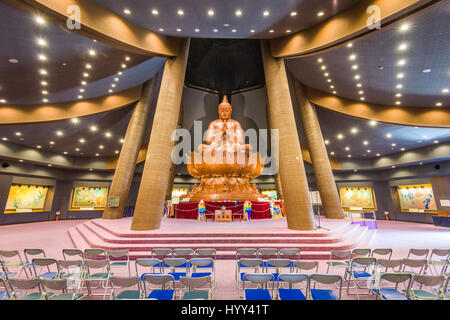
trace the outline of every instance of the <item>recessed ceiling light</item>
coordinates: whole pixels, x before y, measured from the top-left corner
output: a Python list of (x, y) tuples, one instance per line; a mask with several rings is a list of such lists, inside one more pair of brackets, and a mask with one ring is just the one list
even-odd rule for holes
[(118, 141), (121, 143), (125, 142), (124, 141), (124, 139), (122, 138)]
[(8, 60), (10, 63), (17, 64), (19, 61), (16, 59), (12, 58)]
[(159, 14), (158, 10), (154, 9), (152, 11), (153, 16), (154, 15), (158, 15)]
[(113, 83), (112, 85), (111, 83), (111, 87), (116, 87), (116, 84)]
[(74, 149), (77, 151), (80, 151), (80, 149), (78, 148)]
[(80, 144), (81, 143), (85, 143), (85, 139), (84, 138), (80, 138), (82, 139), (79, 139)]
[(63, 132), (61, 131), (56, 131), (56, 135), (58, 136), (62, 136), (63, 134)]
[(425, 69), (421, 72), (426, 73), (430, 73), (431, 71), (431, 69)]
[(90, 127), (90, 130), (94, 132), (96, 132), (98, 130), (97, 126), (94, 125)]
[(331, 85), (330, 88), (333, 89), (334, 89), (334, 85)]
[(197, 27), (195, 30), (195, 32), (199, 32), (200, 31)]
[(119, 152), (119, 150), (114, 151), (117, 155)]
[(236, 10), (235, 15), (237, 16), (241, 16), (242, 15), (242, 11), (240, 10)]
[(325, 64), (324, 66), (323, 64), (321, 67), (322, 70), (325, 70), (326, 68)]
[(287, 31), (286, 29), (286, 33), (290, 33), (291, 31), (289, 28)]
[(47, 95), (48, 93), (48, 91), (47, 90), (43, 90), (42, 93), (42, 94)]
[(41, 149), (43, 147), (40, 145), (35, 146), (39, 149)]
[(290, 14), (290, 16), (297, 16), (297, 12), (296, 11), (292, 11)]
[(393, 135), (389, 133), (387, 134), (386, 135), (387, 138), (391, 138), (392, 136)]
[(404, 74), (402, 73), (398, 73), (396, 77), (400, 79), (403, 78), (404, 78)]
[(159, 28), (159, 31), (162, 32), (165, 30), (163, 28)]
[(333, 81), (331, 79), (327, 79), (327, 82), (331, 83)]
[(84, 66), (88, 69), (91, 69), (92, 67), (92, 65), (91, 64), (87, 64)]
[(337, 94), (337, 92), (335, 91), (333, 91), (333, 94)]
[(78, 91), (82, 92), (85, 92), (85, 89), (82, 88)]
[(48, 82), (46, 81), (42, 81), (39, 83), (43, 86), (47, 86), (48, 84)]
[(345, 137), (341, 134), (338, 134), (337, 137), (340, 141), (341, 140)]
[(436, 144), (440, 142), (437, 140), (432, 141)]
[(112, 93), (114, 91), (111, 89), (109, 89), (109, 93)]
[(402, 103), (400, 101), (396, 101), (395, 103), (396, 105), (400, 105)]
[(357, 70), (358, 69), (358, 65), (353, 65), (352, 68), (353, 70)]
[(354, 79), (359, 80), (360, 79), (360, 75), (356, 75), (355, 74)]
[(129, 9), (124, 9), (123, 12), (128, 15), (132, 13), (131, 12)]
[(214, 14), (214, 10), (210, 9), (209, 11), (208, 9), (208, 16), (214, 16), (215, 12)]
[(365, 99), (365, 97), (359, 97), (361, 98), (359, 99), (364, 101)]
[(321, 16), (325, 15), (324, 14), (324, 13), (325, 12), (321, 11), (316, 15)]
[(351, 158), (351, 155), (347, 155), (348, 158)]
[(52, 145), (54, 145), (56, 143), (53, 141), (48, 142)]
[(250, 32), (253, 33), (255, 32), (255, 29), (251, 29)]
[(406, 64), (406, 60), (404, 59), (402, 59), (398, 61), (397, 65), (402, 66), (404, 66)]
[(16, 136), (20, 136), (23, 134), (20, 132), (16, 132), (15, 134)]
[(323, 61), (322, 57), (321, 59), (320, 57), (317, 61), (320, 63), (324, 62)]
[(176, 29), (177, 32), (181, 32), (183, 30), (179, 28)]
[(393, 165), (392, 168), (395, 168), (397, 166)]
[(360, 90), (359, 92), (358, 90), (358, 94), (362, 95), (363, 93), (364, 95), (364, 91)]
[(2, 137), (3, 142), (4, 141), (5, 141), (9, 140), (5, 137)]
[(371, 153), (371, 150), (369, 149), (365, 152), (370, 153)]
[(349, 60), (355, 60), (357, 56), (355, 55), (357, 54), (353, 54), (349, 56)]
[(380, 65), (377, 66), (379, 70), (383, 70), (384, 68), (384, 66)]
[(47, 57), (43, 54), (39, 54), (38, 57), (39, 60), (42, 61), (47, 61)]
[(357, 169), (354, 169), (354, 172), (357, 172)]
[(402, 148), (399, 150), (404, 151), (405, 151), (405, 148)]
[(377, 121), (373, 120), (372, 119), (369, 123), (370, 126), (376, 126), (377, 125)]
[(40, 38), (37, 39), (37, 44), (40, 46), (46, 46), (47, 44), (47, 43), (44, 39)]
[(110, 137), (113, 135), (109, 132), (107, 132), (106, 131), (105, 136), (109, 138)]
[(399, 97), (403, 96), (402, 95), (401, 93), (398, 93), (394, 96)]
[(78, 99), (82, 99), (84, 97), (82, 95), (78, 95)]
[(350, 130), (352, 134), (354, 134), (358, 133), (358, 129), (355, 127)]
[(351, 48), (353, 45), (351, 42), (346, 45), (348, 48)]
[(398, 50), (403, 51), (407, 49), (408, 47), (409, 46), (405, 43), (403, 43), (399, 45)]
[(440, 91), (443, 93), (448, 93), (449, 91), (449, 89), (447, 88), (445, 88)]
[(184, 11), (181, 9), (180, 8), (177, 12), (177, 14), (181, 16), (184, 15)]
[(275, 31), (272, 29), (268, 31), (271, 33), (273, 33)]
[(327, 140), (324, 140), (324, 142), (327, 146), (329, 144), (329, 140), (325, 139)]
[(263, 16), (269, 16), (270, 14), (271, 13), (267, 10), (266, 9), (263, 13)]
[(349, 147), (345, 147), (345, 150), (348, 151), (351, 149)]
[(402, 84), (398, 84), (397, 83), (396, 88), (399, 89), (403, 88), (403, 85)]
[(236, 29), (232, 29), (232, 32), (236, 32), (237, 30)]
[(329, 73), (327, 72), (323, 74), (325, 75), (323, 76), (328, 77), (329, 75)]
[(44, 102), (45, 103), (49, 102), (48, 101), (48, 99), (45, 98), (41, 100)]
[(35, 22), (39, 24), (44, 24), (45, 22), (45, 21), (42, 17), (38, 16), (35, 17)]
[(369, 143), (366, 139), (364, 142), (363, 140), (363, 145), (368, 145)]
[(378, 153), (375, 155), (378, 157), (381, 155)]
[(442, 104), (441, 102), (437, 102), (435, 105), (439, 107), (443, 105)]
[(395, 147), (397, 145), (394, 143), (392, 143), (391, 146)]
[(121, 66), (124, 70), (127, 66), (126, 64), (122, 64)]
[(224, 27), (228, 27), (230, 25), (228, 24), (223, 24)]
[(92, 49), (89, 49), (88, 52), (90, 56), (95, 56), (96, 55), (96, 51)]
[(329, 153), (332, 155), (336, 154), (332, 151), (332, 152)]
[(408, 30), (410, 26), (409, 23), (403, 23), (400, 28), (401, 31), (406, 31)]
[(83, 77), (89, 77), (89, 73), (83, 73)]
[(355, 86), (360, 87), (362, 87), (362, 85), (363, 84), (359, 83)]
[(79, 119), (77, 118), (73, 118), (72, 117), (71, 122), (77, 124), (75, 123), (79, 123)]
[(47, 70), (43, 69), (40, 69), (39, 72), (41, 75), (47, 75), (48, 74)]

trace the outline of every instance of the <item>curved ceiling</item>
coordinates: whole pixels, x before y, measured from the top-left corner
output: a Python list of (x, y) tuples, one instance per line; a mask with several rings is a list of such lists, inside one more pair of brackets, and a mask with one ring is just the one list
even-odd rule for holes
[(428, 9), (409, 18), (403, 19), (371, 35), (352, 42), (347, 42), (346, 45), (311, 56), (287, 60), (287, 67), (296, 78), (309, 87), (352, 100), (388, 105), (407, 107), (449, 107), (448, 95), (450, 72), (450, 61), (448, 57), (450, 46), (448, 39), (450, 28), (448, 22), (450, 18), (450, 2), (443, 2), (443, 4)]
[(211, 0), (207, 1), (183, 0), (141, 0), (121, 1), (95, 0), (99, 3), (137, 24), (161, 34), (182, 37), (223, 38), (273, 38), (288, 34), (287, 30), (294, 33), (311, 27), (342, 11), (360, 1), (356, 0), (271, 0)]
[(146, 61), (150, 57), (122, 51), (67, 30), (46, 20), (44, 15), (36, 9), (33, 15), (1, 2), (0, 4), (0, 103), (17, 104), (56, 103), (108, 95), (110, 89), (115, 90), (111, 85), (121, 80), (123, 72)]

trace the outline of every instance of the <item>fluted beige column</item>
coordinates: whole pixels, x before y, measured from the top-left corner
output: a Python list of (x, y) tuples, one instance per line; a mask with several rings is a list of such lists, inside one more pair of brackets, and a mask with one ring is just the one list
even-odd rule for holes
[[(172, 196), (173, 187), (175, 175), (176, 166), (172, 161), (172, 163), (169, 174), (169, 181), (166, 193), (165, 200), (171, 200)], [(180, 109), (180, 111), (178, 119), (178, 124), (177, 128), (180, 129), (182, 128), (183, 114), (183, 106), (181, 106)], [(175, 145), (175, 141), (172, 145), (173, 146)]]
[(156, 75), (143, 86), (141, 97), (134, 108), (126, 133), (114, 174), (109, 196), (119, 196), (119, 207), (106, 207), (102, 216), (103, 219), (117, 219), (122, 218), (124, 209), (134, 173), (137, 158), (142, 141), (150, 111), (151, 102), (154, 95), (158, 76)]
[(292, 77), (293, 81), (296, 98), (300, 112), (306, 139), (308, 144), (317, 185), (319, 190), (321, 200), (324, 211), (327, 218), (338, 219), (343, 219), (344, 217), (338, 192), (325, 145), (317, 115), (313, 106), (307, 98), (305, 88), (296, 78)]
[[(279, 199), (283, 199), (282, 187), (281, 186), (281, 181), (279, 173), (277, 172), (274, 176), (275, 183), (277, 194), (277, 198)], [(267, 117), (268, 129), (271, 130), (272, 130), (272, 124), (271, 120), (270, 111), (269, 107), (267, 105), (266, 113)], [(278, 159), (274, 159), (277, 160), (278, 162)]]
[(261, 40), (261, 47), (269, 104), (270, 116), (272, 129), (279, 129), (279, 172), (285, 205), (288, 228), (295, 230), (314, 230), (314, 219), (312, 206), (310, 198), (305, 169), (302, 156), (294, 114), (291, 99), (284, 60), (274, 58), (270, 55), (269, 44), (266, 40)]
[(180, 110), (187, 61), (189, 49), (190, 39), (183, 39), (180, 43), (180, 51), (178, 56), (174, 58), (167, 58), (164, 68), (162, 80), (154, 117), (150, 140), (148, 145), (147, 154), (136, 204), (134, 215), (131, 226), (131, 230), (149, 230), (158, 229), (160, 226), (164, 203), (169, 180), (170, 169), (172, 164), (171, 157), (172, 144), (171, 137), (172, 133), (177, 127)]

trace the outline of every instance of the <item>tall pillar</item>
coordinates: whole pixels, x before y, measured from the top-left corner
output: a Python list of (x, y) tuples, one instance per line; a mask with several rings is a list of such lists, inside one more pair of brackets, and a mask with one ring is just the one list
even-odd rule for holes
[[(172, 196), (173, 187), (175, 175), (176, 166), (172, 161), (172, 163), (169, 174), (169, 180), (168, 187), (166, 193), (165, 200), (171, 200)], [(177, 128), (180, 129), (182, 128), (183, 116), (183, 106), (181, 106), (180, 109), (180, 111), (178, 119), (178, 124)], [(172, 145), (172, 146), (175, 145), (175, 141)]]
[(106, 207), (102, 216), (103, 219), (117, 219), (122, 218), (124, 208), (126, 204), (127, 198), (132, 181), (135, 169), (137, 157), (140, 149), (148, 118), (149, 118), (150, 108), (155, 89), (158, 76), (156, 75), (144, 85), (142, 91), (142, 96), (135, 106), (128, 126), (115, 171), (111, 187), (109, 196), (119, 196), (119, 207)]
[[(280, 176), (278, 171), (274, 176), (275, 180), (275, 184), (277, 193), (277, 198), (279, 199), (283, 199), (282, 187), (281, 186), (281, 181)], [(271, 130), (272, 130), (272, 125), (271, 120), (270, 111), (269, 107), (265, 107), (267, 108), (266, 116), (267, 114), (267, 119), (268, 129)], [(278, 160), (277, 158), (276, 160)]]
[(296, 79), (292, 77), (294, 84), (296, 98), (300, 112), (306, 138), (308, 144), (317, 185), (318, 187), (323, 208), (325, 212), (325, 217), (333, 219), (343, 219), (344, 215), (335, 181), (326, 149), (321, 130), (317, 115), (314, 108), (307, 98), (304, 86)]
[(171, 134), (177, 127), (179, 115), (188, 55), (189, 49), (190, 39), (183, 39), (180, 44), (180, 51), (178, 56), (173, 58), (167, 58), (164, 69), (158, 100), (154, 117), (150, 140), (148, 145), (147, 154), (136, 204), (134, 215), (131, 226), (131, 230), (147, 230), (158, 229), (160, 226), (167, 188), (169, 181), (170, 168), (172, 164), (171, 155), (172, 145)]
[(298, 230), (314, 230), (314, 217), (300, 145), (291, 99), (284, 60), (273, 58), (270, 53), (269, 44), (266, 40), (261, 40), (261, 47), (269, 104), (270, 120), (272, 129), (279, 129), (279, 143), (280, 147), (279, 158), (279, 170), (286, 212), (287, 223), (289, 229)]

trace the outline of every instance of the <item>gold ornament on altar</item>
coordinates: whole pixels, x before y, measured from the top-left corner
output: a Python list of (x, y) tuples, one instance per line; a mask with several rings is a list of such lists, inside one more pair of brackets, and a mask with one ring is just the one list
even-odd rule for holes
[(259, 153), (251, 153), (253, 147), (248, 144), (244, 144), (244, 136), (242, 128), (238, 121), (231, 119), (232, 108), (225, 95), (218, 107), (219, 119), (212, 121), (209, 125), (206, 137), (206, 144), (199, 145), (196, 152), (191, 152), (191, 156), (186, 156), (187, 160), (187, 167), (190, 174), (201, 181), (199, 185), (195, 184), (190, 192), (181, 198), (189, 198), (189, 201), (200, 201), (198, 200), (213, 201), (235, 200), (244, 201), (255, 201), (266, 197), (260, 194), (255, 184), (250, 184), (250, 180), (259, 176), (263, 172), (265, 159), (261, 159)]

